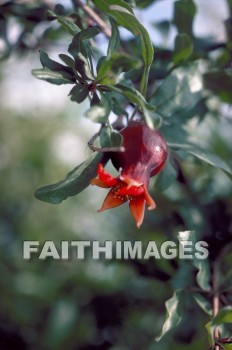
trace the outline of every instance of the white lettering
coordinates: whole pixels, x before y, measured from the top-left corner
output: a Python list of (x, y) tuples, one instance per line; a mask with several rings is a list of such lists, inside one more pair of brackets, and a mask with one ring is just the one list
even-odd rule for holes
[(31, 256), (32, 251), (33, 253), (38, 252), (38, 250), (39, 242), (37, 241), (24, 241), (23, 244), (23, 258), (27, 260), (28, 260), (32, 257)]
[(60, 257), (56, 248), (54, 242), (50, 241), (46, 241), (39, 256), (39, 259), (43, 260), (49, 257), (51, 257), (56, 260), (59, 259), (60, 259)]
[(208, 245), (208, 243), (204, 241), (198, 241), (197, 243), (196, 241), (195, 248), (198, 252), (195, 253), (195, 257), (198, 259), (207, 259), (209, 254)]
[(148, 243), (144, 257), (145, 260), (148, 260), (149, 258), (154, 256), (156, 259), (160, 259), (160, 255), (155, 242), (153, 241), (152, 241), (148, 242)]
[(113, 244), (112, 241), (107, 241), (105, 242), (105, 246), (100, 246), (100, 242), (96, 241), (93, 241), (92, 244), (92, 253), (93, 259), (94, 259), (98, 260), (100, 256), (100, 253), (103, 253), (105, 255), (105, 259), (112, 259), (112, 248)]

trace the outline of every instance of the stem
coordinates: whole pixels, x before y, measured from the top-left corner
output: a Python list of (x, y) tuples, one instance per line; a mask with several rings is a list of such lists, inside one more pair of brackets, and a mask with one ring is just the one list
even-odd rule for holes
[(136, 115), (139, 110), (139, 106), (137, 105), (134, 109), (134, 110), (131, 116), (130, 120), (132, 120)]
[(100, 131), (93, 135), (91, 139), (89, 140), (88, 144), (89, 148), (93, 151), (102, 152), (123, 152), (125, 151), (125, 147), (121, 146), (115, 147), (96, 147), (94, 144), (95, 140), (100, 136), (101, 129)]
[(141, 85), (140, 89), (141, 93), (144, 97), (146, 99), (147, 88), (149, 75), (150, 67), (149, 65), (149, 67), (145, 67), (144, 70), (141, 81)]
[[(219, 267), (218, 258), (213, 265), (213, 274), (212, 278), (213, 290), (213, 317), (214, 317), (218, 314), (220, 306), (219, 289)], [(216, 326), (214, 330), (214, 335), (215, 343), (216, 343), (220, 336), (219, 332), (219, 328)], [(220, 350), (220, 346), (216, 344), (215, 346), (215, 350)]]
[(82, 8), (85, 13), (98, 25), (106, 36), (108, 38), (112, 37), (111, 36), (111, 30), (110, 28), (92, 8), (86, 4), (84, 4), (79, 0), (72, 0), (73, 4)]

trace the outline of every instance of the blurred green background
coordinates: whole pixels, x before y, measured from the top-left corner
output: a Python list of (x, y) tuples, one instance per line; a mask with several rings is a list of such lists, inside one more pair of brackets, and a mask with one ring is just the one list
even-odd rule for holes
[[(67, 96), (69, 90), (65, 87), (51, 85), (31, 77), (31, 69), (39, 67), (38, 48), (49, 49), (53, 55), (66, 50), (67, 38), (56, 27), (45, 35), (44, 28), (38, 26), (41, 16), (37, 8), (38, 17), (23, 23), (18, 13), (8, 14), (0, 20), (7, 19), (11, 37), (8, 43), (11, 52), (7, 52), (0, 63), (0, 270), (0, 350), (14, 349), (91, 350), (97, 349), (126, 350), (187, 349), (207, 349), (207, 334), (203, 326), (209, 319), (188, 295), (188, 287), (194, 283), (196, 271), (187, 262), (181, 263), (177, 260), (149, 260), (95, 261), (90, 258), (80, 261), (74, 259), (67, 261), (48, 259), (41, 261), (36, 256), (28, 261), (22, 259), (22, 245), (24, 240), (36, 240), (42, 244), (47, 239), (59, 243), (65, 240), (99, 240), (103, 245), (105, 240), (154, 241), (176, 240), (178, 231), (195, 230), (200, 238), (206, 240), (210, 246), (210, 260), (214, 260), (222, 247), (231, 242), (232, 185), (229, 179), (223, 172), (192, 157), (181, 156), (182, 171), (175, 182), (165, 192), (156, 193), (151, 185), (150, 191), (157, 204), (157, 210), (145, 214), (144, 224), (138, 231), (126, 205), (100, 214), (96, 212), (105, 196), (106, 191), (91, 186), (76, 197), (71, 198), (59, 205), (51, 205), (38, 200), (32, 195), (37, 187), (60, 180), (73, 168), (91, 154), (86, 144), (98, 127), (82, 115), (87, 107), (70, 102)], [(196, 126), (193, 121), (187, 126), (193, 139), (200, 140), (212, 151), (219, 155), (231, 165), (232, 109), (230, 103), (223, 103), (217, 95), (209, 101), (210, 108), (202, 121)], [(185, 316), (175, 333), (171, 332), (158, 344), (154, 339), (160, 332), (165, 316), (165, 301), (172, 296), (174, 288), (186, 288)], [(222, 65), (231, 65), (230, 51), (223, 50), (207, 58)], [(174, 2), (164, 1), (161, 9), (158, 1), (153, 4), (161, 16), (170, 12)], [(213, 23), (220, 23), (223, 32), (223, 20), (215, 7), (208, 19)], [(165, 39), (162, 30), (159, 35), (160, 46), (156, 49), (165, 52)], [(27, 36), (21, 43), (17, 34), (21, 27), (27, 29)], [(201, 17), (207, 21), (207, 14), (204, 10), (204, 1), (198, 2)], [(231, 261), (231, 253), (225, 259), (225, 272)], [(224, 2), (225, 16), (231, 16)], [(146, 15), (143, 20), (145, 26), (150, 17)], [(41, 40), (34, 45), (39, 36), (42, 31)], [(171, 32), (170, 43), (175, 33)], [(171, 18), (167, 18), (167, 23), (171, 24)], [(221, 0), (212, 3), (221, 4)], [(1, 25), (1, 34), (5, 33)]]

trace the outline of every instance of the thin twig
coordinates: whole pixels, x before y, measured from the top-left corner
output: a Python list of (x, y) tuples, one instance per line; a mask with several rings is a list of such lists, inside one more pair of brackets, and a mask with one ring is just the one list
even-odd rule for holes
[[(213, 265), (213, 274), (212, 278), (213, 290), (213, 317), (214, 317), (218, 314), (220, 306), (219, 289), (219, 269), (218, 258)], [(214, 330), (215, 348), (215, 350), (220, 350), (220, 346), (216, 343), (220, 336), (219, 332), (219, 328), (216, 326)]]
[(221, 294), (220, 297), (221, 302), (227, 306), (229, 305), (232, 306), (232, 303), (225, 295)]
[(104, 20), (102, 20), (100, 16), (89, 6), (87, 4), (83, 4), (80, 0), (72, 0), (73, 4), (76, 6), (80, 6), (87, 15), (99, 26), (105, 35), (109, 38), (111, 37), (111, 31), (110, 27), (106, 24)]

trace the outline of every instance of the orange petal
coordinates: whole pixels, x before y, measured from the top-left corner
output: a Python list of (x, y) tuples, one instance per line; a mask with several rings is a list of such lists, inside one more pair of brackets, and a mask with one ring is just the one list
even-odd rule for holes
[(140, 227), (142, 223), (144, 218), (145, 202), (144, 198), (140, 196), (141, 197), (137, 197), (137, 198), (130, 201), (129, 206), (132, 214), (136, 222), (138, 228)]
[(155, 202), (150, 195), (145, 187), (144, 188), (144, 197), (148, 206), (148, 210), (151, 210), (156, 208), (156, 204)]
[(112, 187), (108, 185), (103, 181), (99, 179), (92, 179), (91, 181), (90, 179), (90, 184), (93, 185), (95, 185), (102, 188), (108, 188)]
[(98, 164), (98, 176), (101, 181), (106, 182), (104, 183), (108, 185), (108, 187), (112, 187), (116, 185), (118, 181), (118, 179), (114, 177), (110, 174), (106, 172), (102, 164), (100, 164), (102, 163)]
[(102, 211), (116, 207), (126, 202), (126, 199), (122, 198), (122, 199), (117, 196), (111, 191), (110, 191), (106, 197), (104, 201), (100, 210), (98, 210), (98, 212), (102, 212)]

